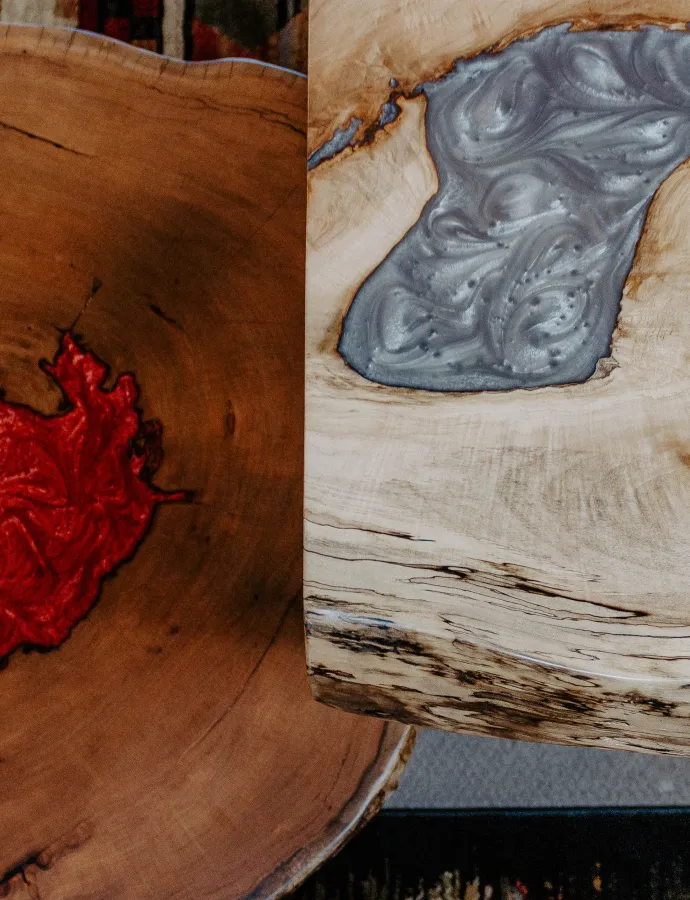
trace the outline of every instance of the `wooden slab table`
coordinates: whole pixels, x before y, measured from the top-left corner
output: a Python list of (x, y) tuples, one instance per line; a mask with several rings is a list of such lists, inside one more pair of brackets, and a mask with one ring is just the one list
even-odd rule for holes
[(14, 653), (0, 671), (0, 896), (43, 900), (277, 897), (296, 885), (376, 809), (401, 770), (410, 734), (406, 728), (325, 709), (309, 696), (305, 671), (301, 605), (305, 79), (249, 61), (186, 65), (73, 31), (1, 26), (0, 31), (0, 156), (4, 181), (0, 199), (0, 384), (7, 400), (54, 414), (62, 397), (37, 364), (55, 355), (62, 330), (70, 328), (114, 373), (135, 372), (143, 411), (163, 422), (165, 458), (156, 479), (160, 487), (192, 490), (193, 501), (162, 506), (137, 555), (106, 582), (100, 600), (58, 651)]
[[(680, 0), (647, 2), (567, 0), (372, 0), (312, 0), (311, 20), (307, 298), (307, 363), (305, 551), (306, 619), (312, 690), (319, 699), (345, 709), (476, 734), (685, 754), (690, 752), (690, 313), (686, 295), (690, 276), (690, 171), (683, 155), (668, 169), (647, 211), (626, 282), (605, 301), (615, 304), (609, 339), (591, 376), (558, 382), (496, 388), (507, 367), (486, 387), (456, 388), (422, 382), (426, 373), (440, 371), (426, 341), (436, 315), (443, 328), (461, 327), (421, 290), (410, 300), (414, 275), (461, 232), (466, 240), (488, 241), (494, 228), (496, 255), (506, 251), (500, 237), (526, 203), (537, 207), (559, 179), (534, 188), (517, 174), (510, 190), (487, 196), (486, 235), (479, 218), (466, 220), (478, 202), (458, 173), (489, 159), (522, 111), (531, 116), (529, 91), (519, 91), (534, 66), (523, 61), (502, 92), (477, 94), (472, 109), (495, 129), (496, 139), (473, 157), (470, 118), (431, 118), (424, 82), (436, 83), (483, 52), (472, 72), (523, 52), (514, 43), (552, 28), (597, 35), (646, 34), (650, 66), (632, 88), (595, 48), (574, 74), (590, 85), (592, 97), (615, 91), (634, 116), (632, 97), (658, 83), (688, 87), (688, 65), (671, 66), (667, 39), (656, 54), (649, 50), (661, 28), (686, 42), (690, 3)], [(432, 158), (451, 131), (457, 138), (442, 145), (462, 169), (436, 166)], [(424, 229), (415, 259), (398, 249), (415, 228)], [(453, 189), (465, 199), (445, 213), (438, 196)], [(401, 281), (367, 280), (398, 265)], [(456, 286), (479, 292), (485, 287), (480, 274)], [(564, 278), (596, 280), (585, 261), (583, 272), (566, 272)], [(402, 342), (416, 327), (423, 336), (416, 348)], [(586, 172), (595, 157), (575, 156)], [(645, 179), (645, 163), (631, 175)]]

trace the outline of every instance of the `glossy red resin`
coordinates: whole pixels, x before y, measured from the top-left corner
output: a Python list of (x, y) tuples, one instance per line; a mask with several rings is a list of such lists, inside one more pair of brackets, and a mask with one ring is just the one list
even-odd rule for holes
[(163, 493), (146, 482), (161, 460), (160, 425), (144, 422), (135, 406), (139, 390), (130, 374), (120, 375), (112, 391), (102, 388), (108, 368), (66, 334), (53, 364), (42, 366), (61, 388), (70, 407), (66, 412), (48, 418), (27, 407), (0, 401), (0, 659), (21, 645), (51, 647), (59, 645), (97, 599), (102, 579), (132, 554), (149, 529), (156, 504), (182, 499), (184, 493)]

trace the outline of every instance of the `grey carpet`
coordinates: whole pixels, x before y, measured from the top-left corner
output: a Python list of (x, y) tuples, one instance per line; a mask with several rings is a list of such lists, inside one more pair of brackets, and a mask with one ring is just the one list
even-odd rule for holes
[(665, 806), (690, 804), (690, 760), (632, 753), (527, 743), (454, 735), (423, 729), (419, 734), (415, 751), (396, 792), (388, 799), (387, 808), (484, 808)]

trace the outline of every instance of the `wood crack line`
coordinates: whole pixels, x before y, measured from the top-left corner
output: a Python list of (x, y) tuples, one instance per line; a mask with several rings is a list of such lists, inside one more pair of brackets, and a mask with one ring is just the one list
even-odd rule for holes
[(91, 290), (84, 303), (69, 327), (68, 332), (74, 332), (79, 321), (89, 307), (93, 299), (102, 287), (102, 282), (98, 277), (94, 277)]
[(44, 143), (54, 148), (80, 156), (84, 157), (93, 158), (93, 155), (67, 146), (48, 138), (42, 136), (6, 122), (0, 120), (0, 128), (39, 142)]
[(68, 835), (54, 842), (41, 851), (29, 854), (17, 864), (0, 876), (0, 898), (12, 898), (17, 888), (21, 890), (25, 889), (32, 900), (40, 900), (40, 894), (36, 879), (37, 872), (47, 871), (61, 858), (79, 849), (91, 839), (93, 833), (91, 825), (87, 822), (82, 822)]
[[(302, 137), (306, 137), (306, 128), (299, 125), (292, 121), (289, 114), (266, 108), (229, 104), (215, 103), (204, 98), (196, 98), (195, 102), (204, 109), (222, 113), (257, 114), (262, 120), (287, 128)], [(168, 91), (155, 84), (149, 84), (148, 88), (164, 96), (180, 99), (180, 95)], [(164, 66), (158, 76), (164, 71)]]

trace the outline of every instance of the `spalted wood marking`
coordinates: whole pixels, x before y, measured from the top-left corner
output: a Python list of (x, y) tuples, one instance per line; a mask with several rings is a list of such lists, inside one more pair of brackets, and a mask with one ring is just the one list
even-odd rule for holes
[(313, 702), (306, 683), (301, 605), (305, 80), (283, 71), (241, 62), (186, 66), (78, 32), (2, 26), (0, 35), (0, 148), (5, 183), (2, 194), (0, 382), (8, 400), (52, 413), (62, 398), (36, 364), (53, 355), (61, 330), (71, 327), (115, 372), (133, 371), (141, 381), (141, 408), (165, 423), (165, 459), (156, 479), (165, 490), (182, 484), (194, 499), (161, 513), (133, 561), (106, 582), (100, 601), (59, 651), (12, 655), (0, 675), (0, 896), (58, 898), (275, 897), (289, 889), (334, 851), (376, 806), (398, 772), (409, 729), (331, 711)]
[[(307, 293), (307, 416), (305, 532), (305, 588), (309, 662), (315, 696), (336, 706), (454, 730), (688, 754), (690, 598), (690, 315), (686, 287), (690, 274), (690, 167), (682, 165), (662, 184), (651, 204), (626, 285), (609, 356), (587, 382), (529, 390), (468, 394), (444, 394), (375, 385), (355, 373), (337, 353), (343, 317), (362, 282), (418, 220), (422, 209), (439, 187), (424, 139), (424, 98), (410, 95), (416, 85), (465, 57), (560, 21), (583, 27), (636, 27), (638, 10), (623, 2), (606, 2), (595, 17), (579, 2), (469, 5), (446, 0), (413, 5), (384, 0), (357, 9), (318, 0), (312, 6), (310, 127), (312, 150), (356, 115), (365, 130), (378, 116), (396, 78), (401, 113), (366, 143), (321, 162), (309, 174)], [(647, 20), (685, 29), (690, 3), (659, 2), (645, 8)]]

